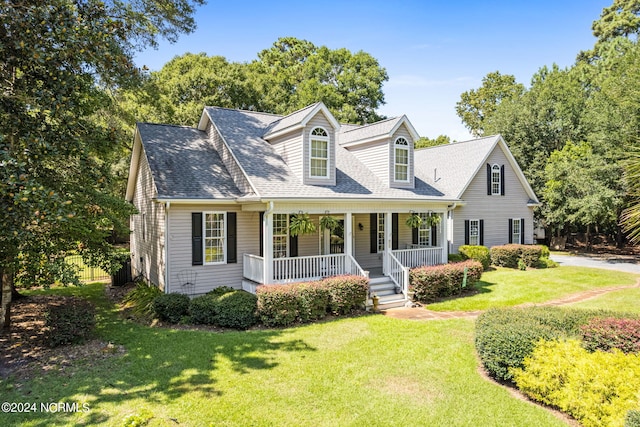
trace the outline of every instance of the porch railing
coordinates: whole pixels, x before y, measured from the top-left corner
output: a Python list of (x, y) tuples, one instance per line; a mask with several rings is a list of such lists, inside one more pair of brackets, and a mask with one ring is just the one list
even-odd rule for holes
[(423, 248), (418, 248), (399, 250), (393, 250), (392, 253), (403, 266), (411, 268), (422, 266), (442, 264), (443, 248), (439, 247), (425, 247)]
[(243, 275), (245, 278), (258, 283), (262, 283), (264, 278), (264, 258), (256, 255), (250, 254), (244, 254), (243, 259)]
[(400, 288), (405, 299), (408, 297), (409, 273), (409, 268), (404, 266), (396, 256), (392, 253), (384, 253), (383, 257), (383, 261), (385, 265), (386, 273), (392, 280), (396, 286)]
[[(329, 255), (307, 256), (299, 257), (277, 258), (273, 260), (273, 283), (289, 283), (308, 280), (314, 280), (330, 276), (346, 274), (353, 274), (368, 277), (368, 275), (351, 255), (343, 254), (333, 254)], [(244, 254), (243, 261), (243, 274), (245, 278), (260, 283), (264, 283), (264, 258), (262, 257), (250, 254)]]

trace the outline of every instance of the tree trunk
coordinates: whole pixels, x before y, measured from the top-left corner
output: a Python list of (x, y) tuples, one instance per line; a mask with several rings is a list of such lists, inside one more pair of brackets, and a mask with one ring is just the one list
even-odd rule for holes
[(10, 313), (12, 297), (13, 279), (12, 271), (6, 268), (2, 270), (1, 279), (0, 304), (0, 331), (9, 329), (10, 325)]

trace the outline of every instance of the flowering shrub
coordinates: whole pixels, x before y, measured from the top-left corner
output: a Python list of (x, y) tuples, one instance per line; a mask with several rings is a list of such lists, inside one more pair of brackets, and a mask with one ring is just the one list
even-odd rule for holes
[(461, 262), (435, 266), (428, 266), (415, 268), (411, 270), (409, 275), (410, 287), (413, 291), (415, 300), (421, 302), (431, 302), (437, 299), (437, 298), (459, 294), (462, 290), (465, 267), (467, 270), (467, 287), (473, 286), (480, 278), (483, 271), (483, 266), (479, 261), (471, 260)]
[(605, 351), (609, 351), (615, 348), (625, 353), (640, 353), (640, 319), (595, 318), (581, 328), (584, 347), (589, 351), (593, 352), (597, 350)]

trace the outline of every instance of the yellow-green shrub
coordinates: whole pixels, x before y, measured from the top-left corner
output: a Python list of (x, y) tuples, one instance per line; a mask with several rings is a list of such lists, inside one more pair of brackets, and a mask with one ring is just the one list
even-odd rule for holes
[(598, 351), (591, 354), (583, 348), (579, 340), (553, 341), (541, 340), (536, 346), (531, 356), (525, 359), (523, 368), (512, 369), (513, 378), (519, 389), (533, 399), (556, 407), (578, 420), (584, 427), (623, 426), (628, 411), (637, 408), (640, 402), (640, 354), (625, 354), (615, 349), (611, 353)]

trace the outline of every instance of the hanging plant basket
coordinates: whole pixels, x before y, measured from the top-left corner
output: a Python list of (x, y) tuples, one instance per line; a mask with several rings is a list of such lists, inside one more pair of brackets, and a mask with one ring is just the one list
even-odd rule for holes
[(291, 215), (289, 227), (289, 231), (290, 235), (294, 237), (299, 235), (315, 233), (316, 227), (314, 223), (311, 219), (308, 214), (304, 213), (302, 214), (295, 214)]
[(431, 213), (427, 217), (427, 225), (430, 227), (436, 226), (440, 224), (441, 220), (441, 216), (440, 215)]
[(419, 214), (414, 213), (409, 216), (406, 221), (406, 225), (411, 228), (419, 228), (422, 223), (422, 219)]
[(328, 215), (327, 216), (323, 216), (320, 220), (320, 227), (323, 229), (327, 229), (331, 231), (333, 231), (339, 227), (339, 222), (335, 217)]

